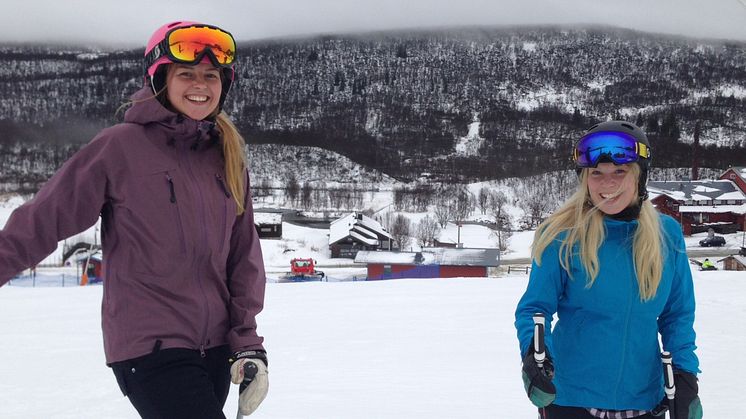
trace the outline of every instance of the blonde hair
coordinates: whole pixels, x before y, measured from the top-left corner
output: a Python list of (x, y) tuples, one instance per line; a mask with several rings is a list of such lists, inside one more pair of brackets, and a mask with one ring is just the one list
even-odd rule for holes
[(245, 141), (226, 113), (221, 111), (215, 118), (218, 130), (220, 132), (223, 142), (223, 153), (225, 164), (225, 174), (227, 186), (231, 193), (237, 205), (237, 215), (243, 214), (246, 209), (244, 203), (246, 196), (246, 175), (245, 171), (248, 166), (245, 151)]
[[(564, 233), (559, 251), (560, 263), (572, 279), (571, 260), (576, 253), (579, 257), (588, 277), (587, 289), (591, 287), (597, 278), (600, 269), (598, 255), (598, 250), (605, 239), (605, 231), (602, 211), (591, 202), (588, 190), (588, 168), (581, 172), (578, 189), (555, 213), (550, 216), (537, 228), (532, 247), (532, 257), (540, 266), (542, 254), (548, 245)], [(644, 301), (654, 298), (662, 275), (663, 263), (662, 233), (658, 213), (648, 200), (642, 202), (638, 222), (633, 241), (633, 258), (639, 290), (640, 299)], [(638, 179), (641, 168), (636, 164), (631, 164), (627, 175)], [(632, 205), (639, 205), (636, 199)]]

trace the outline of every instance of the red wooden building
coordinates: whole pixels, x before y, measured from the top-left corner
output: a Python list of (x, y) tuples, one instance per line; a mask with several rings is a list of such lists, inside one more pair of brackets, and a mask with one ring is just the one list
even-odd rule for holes
[(746, 167), (730, 167), (720, 175), (719, 179), (724, 180), (729, 180), (735, 183), (739, 188), (742, 192), (746, 193)]
[(715, 180), (683, 181), (652, 181), (647, 183), (652, 203), (659, 212), (669, 215), (679, 221), (686, 235), (707, 231), (711, 228), (716, 232), (723, 234), (732, 233), (739, 230), (743, 230), (746, 222), (746, 194), (734, 180)]
[(465, 249), (435, 248), (416, 252), (364, 251), (359, 251), (354, 259), (355, 263), (365, 263), (367, 267), (367, 280), (374, 280), (406, 278), (440, 278), (463, 277), (487, 277), (489, 267), (495, 267), (500, 265), (498, 249)]

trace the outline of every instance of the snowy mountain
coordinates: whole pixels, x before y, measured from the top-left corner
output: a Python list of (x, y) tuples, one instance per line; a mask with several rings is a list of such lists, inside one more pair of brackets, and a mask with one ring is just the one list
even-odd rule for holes
[[(250, 42), (239, 44), (238, 83), (225, 106), (250, 143), (316, 147), (342, 155), (362, 166), (403, 181), (421, 178), (459, 182), (529, 175), (569, 168), (568, 147), (590, 123), (611, 117), (628, 119), (643, 125), (656, 145), (655, 165), (662, 167), (686, 167), (692, 164), (691, 148), (698, 131), (699, 166), (719, 168), (746, 164), (746, 124), (746, 49), (743, 43), (664, 36), (607, 27), (512, 27), (376, 33)], [(32, 189), (78, 147), (90, 139), (101, 127), (121, 119), (120, 107), (142, 83), (140, 51), (99, 51), (80, 48), (55, 49), (14, 45), (0, 48), (0, 162), (4, 163), (0, 178), (7, 190)], [(299, 168), (289, 161), (281, 166), (280, 179)]]

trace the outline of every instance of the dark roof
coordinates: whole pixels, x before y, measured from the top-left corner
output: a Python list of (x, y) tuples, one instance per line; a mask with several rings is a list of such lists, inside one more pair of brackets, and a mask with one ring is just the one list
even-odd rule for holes
[(723, 197), (723, 195), (736, 192), (737, 194), (741, 192), (733, 182), (728, 180), (701, 180), (699, 181), (650, 181), (647, 185), (652, 193), (658, 193), (668, 195), (675, 199), (680, 199), (685, 200), (692, 199), (696, 200), (707, 199), (713, 200), (718, 199), (738, 199), (734, 197)]

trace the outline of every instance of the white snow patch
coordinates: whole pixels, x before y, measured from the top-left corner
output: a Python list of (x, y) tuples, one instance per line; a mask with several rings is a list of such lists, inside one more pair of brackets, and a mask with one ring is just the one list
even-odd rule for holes
[(477, 156), (479, 153), (479, 149), (486, 139), (479, 136), (480, 123), (477, 119), (468, 126), (470, 127), (466, 136), (459, 139), (455, 146), (455, 150), (458, 155), (465, 156)]
[(721, 96), (726, 97), (734, 96), (734, 98), (739, 99), (743, 99), (746, 95), (746, 86), (729, 84), (730, 85), (722, 85), (718, 86), (718, 90)]

